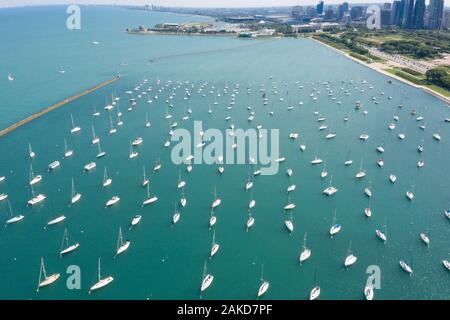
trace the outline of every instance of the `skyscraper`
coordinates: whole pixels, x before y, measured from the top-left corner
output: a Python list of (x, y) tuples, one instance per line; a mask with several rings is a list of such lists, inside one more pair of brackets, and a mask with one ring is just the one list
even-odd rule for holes
[(414, 9), (414, 0), (402, 0), (403, 7), (401, 21), (401, 27), (406, 28), (411, 28), (412, 26), (413, 17)]
[(319, 2), (316, 7), (317, 15), (320, 15), (324, 13), (324, 1), (319, 1)]
[(403, 13), (403, 9), (402, 2), (401, 0), (395, 0), (393, 3), (392, 9), (391, 20), (391, 24), (393, 25), (400, 26), (401, 22), (401, 18)]
[(338, 20), (341, 20), (344, 16), (345, 13), (349, 11), (349, 6), (348, 2), (344, 2), (338, 6), (337, 15)]
[(425, 5), (425, 0), (416, 0), (414, 7), (413, 19), (412, 23), (412, 27), (418, 29), (422, 29), (424, 26), (424, 18), (426, 6)]
[(430, 0), (429, 11), (429, 17), (428, 28), (436, 30), (441, 28), (442, 26), (442, 21), (444, 5), (444, 0)]

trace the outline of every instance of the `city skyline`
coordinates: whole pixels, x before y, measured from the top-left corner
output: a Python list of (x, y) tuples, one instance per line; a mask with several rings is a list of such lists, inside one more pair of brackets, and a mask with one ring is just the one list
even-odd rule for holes
[[(304, 6), (315, 5), (320, 1), (304, 0), (226, 0), (191, 0), (187, 1), (183, 0), (154, 0), (152, 1), (146, 0), (77, 0), (73, 1), (69, 0), (44, 0), (37, 2), (34, 0), (0, 0), (0, 7), (9, 7), (45, 5), (58, 5), (81, 4), (115, 5), (139, 5), (152, 4), (158, 6), (191, 7), (219, 8), (224, 7), (230, 8), (235, 7), (272, 7), (289, 6), (302, 5)], [(360, 0), (353, 1), (347, 1), (350, 5), (355, 4), (392, 2), (394, 1)], [(335, 5), (344, 2), (340, 0), (331, 0), (329, 1), (325, 1), (325, 5)], [(450, 6), (450, 0), (445, 0), (445, 6)], [(424, 1), (429, 6), (430, 0)]]

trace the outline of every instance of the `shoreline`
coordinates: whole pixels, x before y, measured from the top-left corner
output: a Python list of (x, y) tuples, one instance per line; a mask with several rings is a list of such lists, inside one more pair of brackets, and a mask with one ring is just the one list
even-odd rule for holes
[(380, 66), (374, 63), (370, 63), (370, 64), (353, 57), (348, 53), (338, 49), (325, 43), (311, 37), (308, 38), (319, 43), (331, 49), (332, 49), (348, 58), (360, 64), (373, 70), (389, 77), (395, 79), (411, 86), (415, 88), (420, 89), (425, 92), (430, 94), (439, 99), (449, 104), (450, 104), (450, 97), (447, 97), (424, 86), (416, 84), (396, 75), (392, 74), (385, 70)]
[(120, 79), (120, 76), (115, 76), (115, 77), (106, 81), (100, 83), (92, 87), (72, 96), (54, 104), (23, 119), (9, 126), (4, 129), (0, 130), (0, 138), (10, 133), (20, 127), (58, 108), (91, 93), (112, 83)]

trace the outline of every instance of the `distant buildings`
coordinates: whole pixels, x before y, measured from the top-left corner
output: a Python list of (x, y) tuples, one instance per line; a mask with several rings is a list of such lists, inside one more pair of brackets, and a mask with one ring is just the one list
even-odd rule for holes
[(317, 16), (318, 15), (322, 15), (324, 12), (324, 1), (319, 1), (319, 2), (316, 7)]
[(426, 26), (430, 29), (441, 29), (443, 20), (444, 0), (430, 0), (430, 4), (428, 8), (429, 12), (428, 25)]
[(450, 30), (450, 10), (446, 10), (444, 13), (443, 25), (443, 29)]
[(416, 0), (414, 7), (413, 17), (412, 22), (412, 27), (416, 29), (423, 29), (424, 27), (424, 21), (425, 13), (426, 9), (425, 0)]

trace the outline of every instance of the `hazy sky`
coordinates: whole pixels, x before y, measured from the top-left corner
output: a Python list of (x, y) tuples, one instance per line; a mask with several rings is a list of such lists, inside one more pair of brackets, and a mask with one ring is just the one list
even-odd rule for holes
[[(318, 2), (318, 0), (72, 0), (74, 1), (66, 0), (0, 0), (0, 7), (12, 6), (31, 5), (56, 4), (71, 4), (73, 3), (82, 4), (151, 4), (167, 6), (216, 7), (250, 7), (273, 6), (290, 6), (297, 5), (314, 4)], [(383, 2), (383, 0), (346, 0), (350, 3), (366, 3)], [(330, 3), (330, 4), (343, 2), (345, 0), (325, 0), (325, 3)], [(446, 5), (450, 6), (450, 0), (445, 0)], [(387, 0), (387, 2), (392, 2), (392, 0)]]

